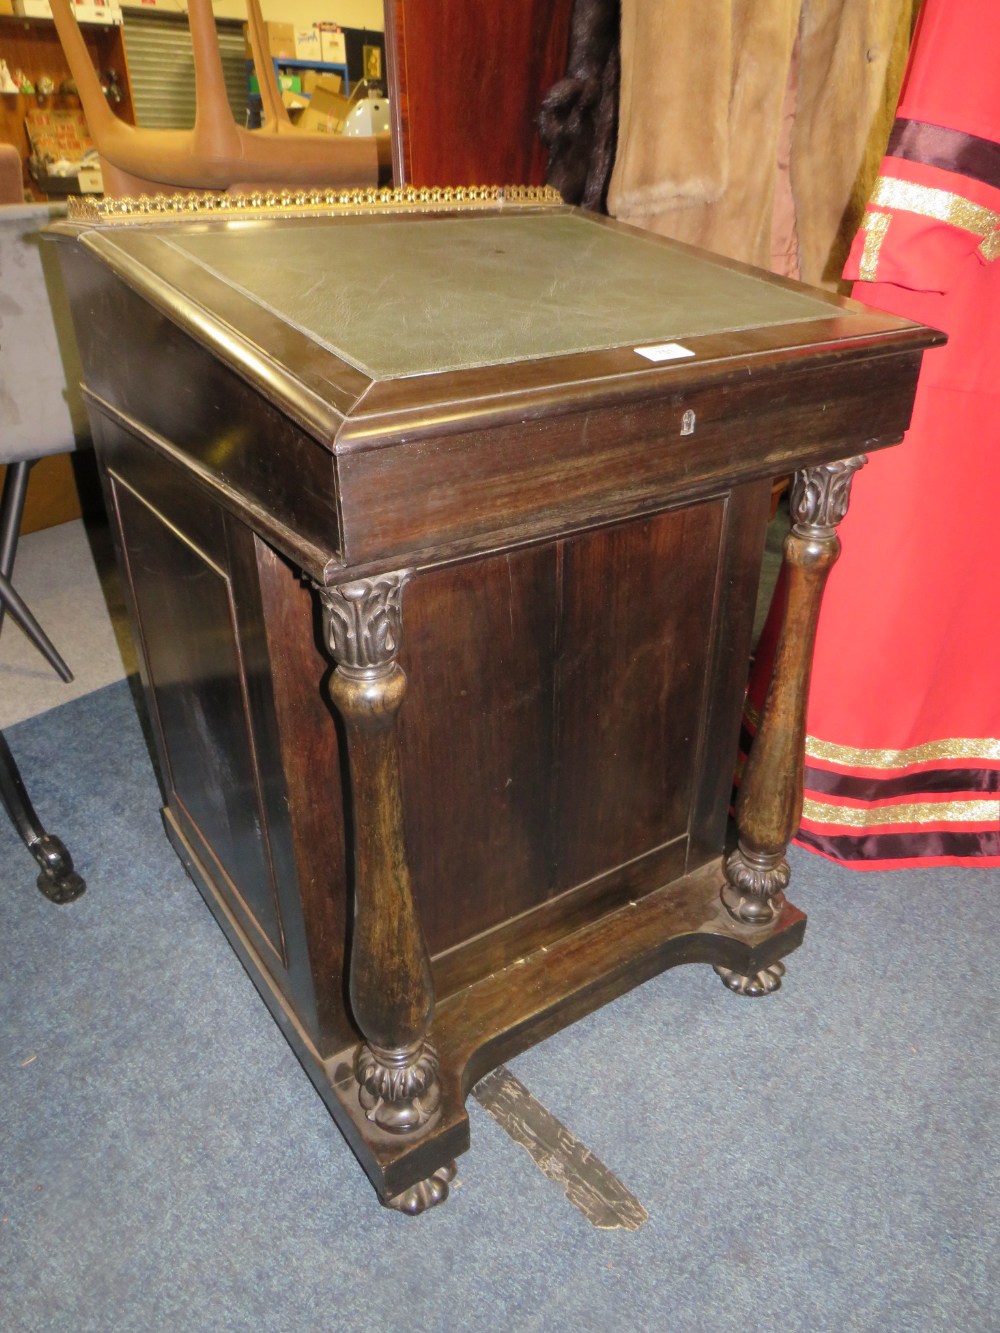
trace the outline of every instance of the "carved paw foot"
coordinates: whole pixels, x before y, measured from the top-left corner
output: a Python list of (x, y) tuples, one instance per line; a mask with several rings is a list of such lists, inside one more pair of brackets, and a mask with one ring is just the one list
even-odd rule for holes
[(786, 971), (784, 964), (777, 962), (755, 974), (748, 976), (718, 965), (714, 965), (714, 970), (724, 983), (733, 993), (754, 998), (772, 993), (780, 988), (782, 979)]
[(67, 849), (57, 837), (47, 834), (29, 849), (42, 870), (37, 879), (37, 886), (44, 896), (58, 904), (66, 904), (80, 897), (85, 891), (85, 881), (74, 869), (71, 857)]
[(413, 1216), (417, 1215), (445, 1201), (449, 1195), (448, 1184), (456, 1175), (456, 1162), (450, 1162), (436, 1171), (429, 1177), (397, 1195), (383, 1201), (385, 1206)]

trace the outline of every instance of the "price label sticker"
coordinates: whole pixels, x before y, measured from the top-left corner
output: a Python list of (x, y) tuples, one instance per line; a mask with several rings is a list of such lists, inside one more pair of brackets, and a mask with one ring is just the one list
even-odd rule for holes
[(653, 362), (663, 362), (695, 356), (694, 351), (676, 342), (670, 342), (634, 348), (636, 353)]

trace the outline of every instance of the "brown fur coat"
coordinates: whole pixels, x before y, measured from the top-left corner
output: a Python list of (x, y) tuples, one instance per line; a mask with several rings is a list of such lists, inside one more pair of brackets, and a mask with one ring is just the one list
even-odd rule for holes
[[(810, 282), (835, 282), (887, 140), (906, 57), (917, 0), (701, 0), (667, 4), (621, 0), (621, 97), (617, 153), (608, 199), (608, 211), (624, 220), (762, 266), (771, 267), (775, 213), (792, 212), (784, 227), (794, 239), (786, 256), (773, 264)], [(786, 178), (778, 165), (782, 158), (790, 162)]]

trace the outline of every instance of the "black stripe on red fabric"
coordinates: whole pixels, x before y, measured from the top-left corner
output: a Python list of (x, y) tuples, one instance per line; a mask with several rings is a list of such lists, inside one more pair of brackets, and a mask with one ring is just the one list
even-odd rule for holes
[(859, 801), (876, 801), (924, 793), (933, 794), (964, 792), (984, 794), (1000, 793), (1000, 770), (967, 768), (941, 769), (934, 768), (892, 777), (851, 775), (818, 768), (806, 765), (804, 785), (807, 791)]
[(797, 842), (842, 862), (869, 861), (889, 862), (899, 860), (952, 857), (967, 859), (1000, 857), (1000, 829), (980, 832), (954, 832), (932, 831), (901, 834), (866, 834), (855, 836), (827, 837), (801, 828), (796, 835)]
[(1000, 190), (1000, 144), (959, 131), (915, 120), (897, 119), (891, 133), (887, 150), (887, 156), (915, 162), (957, 173)]

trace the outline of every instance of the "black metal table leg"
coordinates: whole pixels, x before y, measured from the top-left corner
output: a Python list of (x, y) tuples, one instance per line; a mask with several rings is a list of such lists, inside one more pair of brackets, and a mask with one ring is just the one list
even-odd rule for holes
[[(7, 580), (11, 579), (28, 484), (31, 462), (26, 459), (7, 465), (0, 507), (0, 574)], [(2, 627), (6, 606), (0, 599), (0, 629)]]
[(0, 607), (5, 607), (29, 639), (55, 670), (62, 680), (68, 682), (73, 680), (72, 673), (32, 613), (6, 577), (0, 572)]
[(41, 824), (31, 803), (9, 746), (0, 731), (0, 798), (20, 836), (40, 867), (37, 883), (41, 892), (52, 901), (61, 904), (73, 901), (85, 891), (85, 881), (74, 869), (71, 856), (61, 840), (47, 832)]
[(4, 613), (9, 611), (22, 630), (64, 681), (72, 680), (72, 673), (30, 610), (11, 584), (11, 579), (25, 500), (31, 463), (26, 460), (8, 465), (0, 506), (0, 628), (2, 628)]

